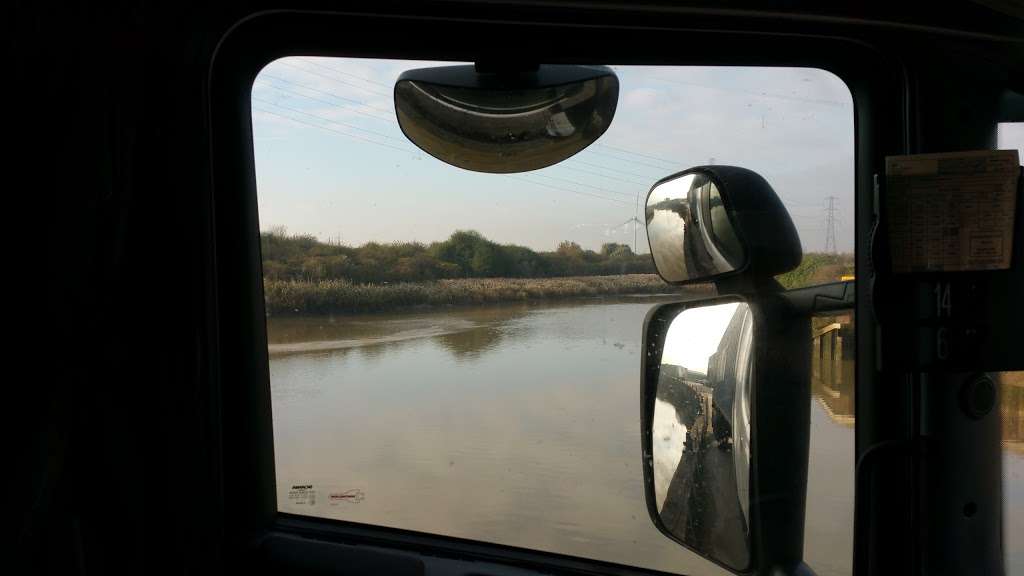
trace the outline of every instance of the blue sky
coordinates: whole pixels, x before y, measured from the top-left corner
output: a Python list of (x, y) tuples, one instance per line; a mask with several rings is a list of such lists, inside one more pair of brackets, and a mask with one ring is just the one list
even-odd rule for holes
[[(710, 162), (743, 166), (762, 173), (789, 207), (806, 251), (820, 251), (825, 245), (825, 197), (835, 196), (838, 210), (837, 243), (841, 252), (853, 249), (854, 125), (851, 93), (839, 78), (823, 70), (783, 68), (613, 66), (620, 79), (620, 100), (612, 126), (596, 144), (564, 162), (541, 170), (509, 176), (474, 173), (450, 166), (420, 151), (400, 133), (390, 97), (392, 84), (403, 70), (441, 63), (356, 59), (297, 57), (274, 61), (260, 73), (253, 88), (253, 122), (261, 228), (284, 226), (291, 233), (304, 233), (357, 246), (368, 241), (433, 241), (447, 238), (455, 229), (474, 229), (494, 240), (549, 251), (566, 239), (596, 250), (604, 242), (634, 243), (632, 219), (653, 181), (677, 171)], [(639, 252), (648, 252), (642, 225), (636, 235)]]

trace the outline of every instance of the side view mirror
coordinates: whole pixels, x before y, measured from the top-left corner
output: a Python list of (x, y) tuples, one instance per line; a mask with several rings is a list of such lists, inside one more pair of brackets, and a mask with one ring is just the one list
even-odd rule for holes
[(751, 306), (739, 300), (683, 309), (669, 322), (661, 348), (662, 353), (654, 382), (651, 435), (653, 488), (656, 519), (665, 532), (688, 547), (700, 549), (731, 568), (743, 570), (749, 566), (751, 554), (749, 497), (750, 459), (750, 416), (752, 373), (753, 322)]
[(782, 295), (768, 294), (754, 300), (737, 296), (655, 306), (645, 322), (642, 397), (642, 437), (647, 510), (658, 529), (672, 540), (736, 573), (779, 574), (811, 574), (802, 562), (809, 419), (809, 318), (801, 322)]
[(846, 285), (785, 292), (773, 277), (799, 266), (802, 256), (799, 237), (786, 209), (769, 184), (755, 172), (739, 167), (705, 165), (670, 176), (653, 185), (646, 202), (646, 220), (652, 256), (659, 274), (671, 284), (713, 281), (721, 298), (657, 305), (645, 318), (641, 417), (646, 499), (650, 517), (661, 532), (687, 548), (733, 572), (745, 574), (797, 575), (812, 574), (802, 561), (810, 421), (810, 317), (820, 307), (848, 305)]
[(658, 273), (666, 282), (677, 285), (736, 277), (747, 284), (756, 284), (798, 267), (802, 257), (799, 238), (788, 212), (767, 181), (755, 172), (744, 168), (728, 166), (703, 166), (684, 171), (659, 180), (649, 192), (646, 203), (646, 224), (651, 253)]
[(398, 123), (406, 137), (427, 153), (449, 164), (469, 170), (492, 173), (514, 173), (540, 169), (560, 162), (582, 150), (598, 139), (609, 127), (616, 110), (619, 84), (615, 73), (608, 67), (556, 65), (490, 67), (478, 64), (408, 70), (398, 78), (393, 92)]

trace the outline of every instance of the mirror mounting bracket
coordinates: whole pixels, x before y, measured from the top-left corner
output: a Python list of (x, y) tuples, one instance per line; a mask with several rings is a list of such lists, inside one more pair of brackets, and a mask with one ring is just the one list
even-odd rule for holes
[(479, 74), (514, 75), (537, 73), (540, 67), (539, 63), (507, 61), (492, 61), (479, 61), (474, 64), (474, 69)]
[(786, 290), (773, 276), (759, 276), (742, 273), (723, 277), (714, 281), (714, 284), (719, 295), (746, 294), (759, 294), (780, 293)]

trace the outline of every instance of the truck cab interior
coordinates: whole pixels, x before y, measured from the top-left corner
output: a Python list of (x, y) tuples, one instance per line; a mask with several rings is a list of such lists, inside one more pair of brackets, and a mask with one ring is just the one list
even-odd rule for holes
[[(26, 396), (10, 404), (29, 436), (17, 465), (16, 574), (189, 574), (400, 575), (665, 574), (1024, 574), (1024, 394), (1024, 337), (1024, 176), (1024, 4), (1014, 0), (972, 0), (920, 6), (877, 2), (640, 2), (557, 0), (158, 3), (145, 1), (44, 3), (17, 1), (12, 12), (15, 83), (29, 90), (15, 120), (19, 171), (44, 202), (49, 250), (37, 276), (47, 280), (43, 377), (15, 387)], [(299, 188), (311, 185), (306, 166), (326, 166), (340, 174), (451, 174), (450, 187), (533, 181), (537, 197), (617, 202), (633, 214), (620, 249), (658, 281), (656, 302), (632, 305), (622, 337), (602, 332), (623, 308), (598, 312), (600, 325), (566, 319), (558, 340), (539, 338), (559, 312), (490, 311), (470, 343), (457, 340), (458, 324), (426, 312), (412, 320), (369, 314), (358, 318), (378, 352), (318, 336), (303, 341), (303, 356), (285, 342), (299, 282), (270, 264), (268, 212), (306, 199), (266, 200), (286, 155)], [(725, 143), (718, 157), (664, 158), (675, 145), (741, 141), (748, 133), (701, 109), (738, 95), (738, 107), (767, 102), (749, 131), (800, 120), (801, 146), (754, 167)], [(354, 176), (362, 187), (329, 209), (358, 211), (363, 223), (408, 217), (415, 227), (461, 209), (439, 185), (395, 204), (396, 185)], [(849, 191), (838, 250), (827, 178), (805, 176), (809, 205), (787, 196), (807, 159), (832, 145), (816, 117), (842, 112)], [(572, 363), (590, 380), (569, 398), (538, 384), (525, 396), (473, 391), (485, 381), (528, 381)], [(365, 368), (335, 404), (300, 386), (328, 364), (295, 364), (300, 356)], [(795, 285), (781, 279), (809, 260), (809, 236), (851, 259), (843, 274)], [(552, 468), (517, 468), (498, 453), (557, 445), (570, 434), (599, 444), (584, 456), (563, 448)], [(518, 210), (497, 192), (484, 221), (539, 231), (563, 203)], [(851, 446), (841, 465), (819, 465), (819, 413), (841, 423)], [(689, 132), (658, 118), (628, 136), (652, 148), (616, 148), (633, 118), (662, 96)], [(825, 389), (831, 400), (812, 401), (825, 347), (846, 353), (845, 387)], [(375, 279), (338, 284), (388, 294), (403, 280), (379, 260), (358, 270)], [(605, 352), (580, 357), (578, 343), (593, 337), (626, 368), (601, 402)], [(395, 364), (424, 385), (378, 400), (372, 386)], [(672, 101), (732, 72), (756, 79), (675, 107)], [(762, 71), (815, 70), (791, 90), (755, 84)], [(531, 411), (542, 406), (579, 409), (571, 428), (552, 430)], [(444, 445), (487, 432), (497, 448), (449, 458)], [(619, 484), (599, 493), (563, 474), (568, 462)], [(287, 474), (327, 458), (351, 474), (344, 479)], [(399, 346), (408, 337), (443, 344), (447, 364), (427, 364), (425, 348)], [(286, 143), (285, 122), (339, 144)], [(386, 147), (418, 155), (411, 163), (373, 164)], [(522, 335), (534, 334), (550, 365), (525, 356)], [(601, 182), (554, 170), (571, 164), (606, 172)], [(464, 264), (494, 282), (503, 277), (476, 254)], [(568, 262), (578, 245), (566, 242), (545, 261)], [(505, 364), (481, 364), (481, 353), (511, 349)], [(798, 92), (819, 78), (841, 96)], [(678, 351), (714, 340), (697, 364)], [(357, 116), (389, 123), (385, 136), (362, 127)], [(403, 63), (392, 76), (371, 76), (375, 63)], [(341, 109), (329, 119), (298, 101)], [(616, 188), (643, 172), (642, 190)], [(417, 248), (441, 259), (443, 243)], [(456, 273), (429, 281), (456, 287)], [(395, 446), (374, 440), (399, 431)], [(820, 526), (845, 536), (833, 544)], [(309, 239), (325, 255), (332, 243)]]

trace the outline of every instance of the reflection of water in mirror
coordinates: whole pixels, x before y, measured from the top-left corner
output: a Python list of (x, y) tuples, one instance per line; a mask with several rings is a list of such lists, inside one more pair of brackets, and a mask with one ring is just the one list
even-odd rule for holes
[(689, 210), (688, 197), (694, 175), (690, 174), (661, 184), (654, 188), (647, 199), (646, 222), (648, 237), (659, 272), (669, 281), (678, 281), (687, 278), (687, 268), (685, 263), (684, 242)]
[[(270, 346), (293, 345), (295, 350), (272, 353), (270, 366), (279, 508), (285, 511), (450, 535), (698, 575), (726, 572), (686, 551), (659, 533), (648, 518), (643, 494), (639, 424), (640, 337), (650, 300), (625, 298), (587, 304), (515, 305), (351, 317), (269, 318)], [(850, 574), (846, 540), (852, 545), (852, 505), (853, 429), (841, 419), (842, 406), (818, 389), (812, 407), (806, 559), (820, 576)], [(1007, 560), (1010, 571), (1024, 569), (1024, 456), (1006, 452)], [(328, 492), (362, 491), (363, 500), (318, 498), (313, 506), (290, 504), (287, 488), (301, 482), (313, 483)], [(1004, 405), (1004, 424), (1015, 424), (1017, 442), (1024, 441), (1024, 395)], [(448, 348), (438, 335), (481, 326), (501, 333), (500, 340), (471, 336)], [(823, 408), (823, 396), (833, 402), (832, 414)]]
[(743, 263), (744, 249), (736, 236), (719, 190), (706, 171), (686, 174), (657, 184), (652, 190), (647, 200), (645, 212), (649, 244), (658, 271), (667, 281), (674, 282), (711, 278), (734, 270)]
[(684, 447), (687, 430), (685, 425), (680, 422), (675, 409), (670, 403), (660, 399), (655, 399), (655, 406), (653, 420), (652, 441), (654, 484), (657, 510), (661, 512), (663, 508), (668, 486), (678, 466)]

